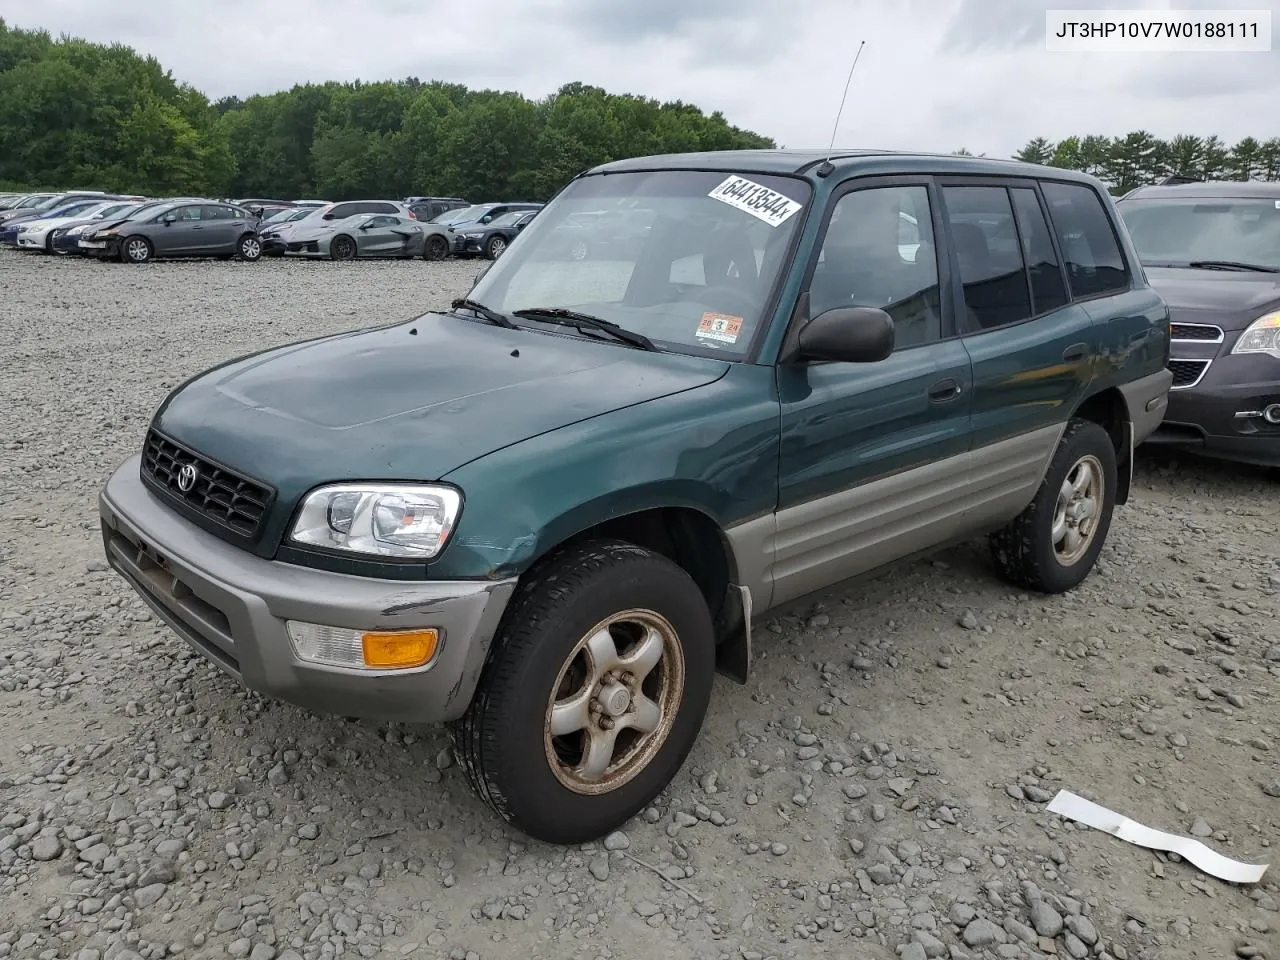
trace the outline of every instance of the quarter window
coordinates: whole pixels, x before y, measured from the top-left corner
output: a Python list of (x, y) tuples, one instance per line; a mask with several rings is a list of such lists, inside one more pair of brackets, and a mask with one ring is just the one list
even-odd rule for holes
[(885, 310), (895, 321), (895, 348), (905, 348), (941, 340), (942, 330), (938, 274), (928, 190), (923, 186), (896, 186), (855, 190), (839, 199), (833, 210), (810, 286), (810, 316), (841, 307), (868, 306)]
[(1086, 185), (1044, 181), (1042, 188), (1066, 264), (1071, 293), (1075, 298), (1089, 297), (1122, 291), (1130, 286), (1130, 276), (1109, 217), (1098, 194)]
[(1021, 243), (1008, 191), (1002, 186), (952, 186), (943, 188), (951, 236), (956, 253), (966, 309), (966, 328), (971, 331), (987, 330), (1020, 322), (1034, 315)]

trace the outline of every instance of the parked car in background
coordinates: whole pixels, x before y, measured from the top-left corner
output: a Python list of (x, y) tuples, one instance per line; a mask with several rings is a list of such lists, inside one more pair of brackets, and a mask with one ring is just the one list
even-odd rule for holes
[(463, 236), (464, 232), (485, 227), (498, 218), (513, 212), (539, 211), (544, 205), (537, 203), (515, 202), (517, 203), (489, 203), (477, 204), (447, 212), (437, 217), (433, 222), (445, 226), (451, 233), (451, 252), (457, 255), (462, 255), (466, 249), (467, 239)]
[(0, 223), (10, 223), (17, 217), (24, 216), (39, 215), (79, 200), (101, 200), (117, 198), (116, 195), (104, 193), (100, 191), (70, 191), (69, 192), (38, 194), (30, 195), (22, 200), (21, 204), (0, 213)]
[(279, 211), (262, 220), (259, 225), (259, 237), (262, 243), (264, 256), (281, 256), (285, 253), (290, 225), (305, 218), (311, 213), (313, 208), (303, 207), (294, 207)]
[[(970, 157), (765, 150), (623, 159), (577, 176), (451, 309), (256, 353), (186, 380), (160, 403), (139, 450), (108, 479), (99, 499), (104, 556), (191, 649), (252, 690), (332, 714), (408, 723), (449, 722), (462, 771), (496, 816), (545, 843), (595, 842), (650, 805), (688, 759), (707, 711), (717, 667), (744, 684), (750, 676), (752, 624), (775, 608), (952, 543), (987, 535), (993, 567), (1017, 589), (1060, 595), (1085, 582), (1107, 542), (1114, 508), (1129, 497), (1133, 447), (1159, 424), (1168, 390), (1169, 310), (1148, 284), (1104, 185), (1076, 171)], [(619, 207), (652, 224), (627, 261), (580, 263), (541, 245), (567, 216)], [(910, 260), (902, 256), (899, 212), (911, 212), (924, 235)]]
[(547, 244), (566, 251), (572, 260), (583, 260), (592, 257), (605, 259), (631, 256), (647, 235), (654, 218), (651, 212), (620, 209), (604, 209), (599, 211), (578, 213), (566, 218), (546, 240)]
[(19, 246), (19, 240), (32, 224), (37, 224), (49, 219), (57, 219), (76, 214), (98, 205), (100, 201), (80, 199), (64, 203), (46, 210), (32, 211), (14, 217), (0, 225), (0, 244), (11, 246)]
[(52, 253), (54, 236), (57, 230), (79, 221), (99, 219), (107, 212), (118, 211), (137, 205), (131, 201), (90, 201), (70, 204), (43, 216), (21, 222), (18, 226), (17, 246), (21, 249)]
[[(81, 255), (96, 257), (103, 260), (107, 259), (105, 242), (91, 240), (92, 236), (96, 233), (113, 229), (132, 219), (143, 219), (148, 212), (166, 206), (178, 203), (192, 203), (207, 202), (203, 198), (189, 197), (168, 197), (142, 201), (136, 206), (94, 223), (79, 233), (75, 247), (75, 252)], [(59, 245), (55, 240), (55, 251)]]
[(326, 200), (308, 199), (300, 199), (293, 201), (293, 205), (297, 207), (307, 207), (311, 208), (328, 206), (331, 202)]
[(94, 232), (81, 245), (99, 249), (106, 258), (117, 258), (127, 263), (142, 264), (158, 258), (215, 256), (257, 261), (263, 252), (256, 231), (258, 219), (247, 210), (225, 203), (204, 201), (166, 204), (112, 227)]
[(461, 256), (484, 256), (491, 260), (498, 259), (519, 234), (538, 215), (536, 211), (512, 211), (496, 218), (484, 225), (477, 224), (456, 228), (453, 238), (461, 241), (454, 249), (455, 254)]
[(86, 229), (95, 229), (126, 218), (137, 213), (147, 205), (146, 201), (123, 201), (103, 205), (100, 209), (88, 212), (73, 219), (64, 221), (50, 231), (48, 246), (51, 252), (59, 254), (79, 253), (78, 243)]
[(15, 215), (24, 214), (33, 209), (37, 204), (57, 197), (57, 193), (34, 193), (18, 196), (10, 200), (7, 205), (0, 209), (0, 225)]
[(1153, 287), (1163, 296), (1171, 311), (1171, 369), (1174, 378), (1164, 422), (1147, 441), (1226, 460), (1280, 467), (1280, 182), (1186, 182), (1137, 188), (1116, 203)]
[(287, 238), (286, 249), (288, 253), (302, 256), (344, 260), (371, 258), (395, 258), (408, 259), (416, 257), (432, 260), (442, 259), (448, 255), (447, 231), (442, 227), (423, 223), (411, 217), (391, 214), (359, 214), (342, 220), (313, 222), (306, 220), (295, 223)]
[(469, 206), (469, 202), (461, 198), (431, 197), (407, 197), (404, 202), (419, 220), (430, 221), (443, 214), (456, 209), (461, 209)]

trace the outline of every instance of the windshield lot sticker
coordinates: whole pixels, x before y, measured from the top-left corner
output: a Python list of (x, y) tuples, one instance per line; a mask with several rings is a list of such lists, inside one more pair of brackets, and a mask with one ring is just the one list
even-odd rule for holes
[(739, 316), (711, 312), (707, 312), (702, 315), (697, 332), (699, 338), (717, 341), (728, 344), (733, 344), (737, 342), (743, 322), (743, 318)]
[(781, 225), (801, 208), (801, 204), (777, 192), (743, 177), (730, 176), (711, 191), (708, 196), (742, 210), (774, 227)]

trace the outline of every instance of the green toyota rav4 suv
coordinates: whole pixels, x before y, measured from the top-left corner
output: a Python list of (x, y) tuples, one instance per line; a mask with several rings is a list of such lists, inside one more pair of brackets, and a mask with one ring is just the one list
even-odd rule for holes
[[(457, 753), (476, 791), (505, 819), (532, 836), (561, 844), (596, 838), (634, 815), (669, 783), (695, 743), (717, 670), (746, 682), (754, 615), (836, 583), (966, 538), (989, 534), (995, 569), (1016, 585), (1049, 593), (1069, 590), (1089, 574), (1131, 480), (1132, 449), (1160, 423), (1170, 387), (1168, 309), (1149, 286), (1105, 189), (1084, 174), (1010, 162), (876, 152), (741, 151), (641, 158), (609, 163), (576, 177), (451, 309), (380, 327), (315, 339), (232, 360), (176, 387), (155, 414), (140, 451), (110, 478), (99, 500), (108, 561), (185, 641), (248, 688), (330, 714), (451, 724)], [(578, 260), (557, 233), (602, 212), (637, 224), (630, 242)]]

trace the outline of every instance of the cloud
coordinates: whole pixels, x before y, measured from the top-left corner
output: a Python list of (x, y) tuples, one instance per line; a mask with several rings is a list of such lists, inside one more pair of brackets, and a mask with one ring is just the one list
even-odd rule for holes
[[(156, 57), (178, 77), (214, 97), (268, 92), (305, 82), (391, 79), (414, 76), (544, 96), (570, 81), (722, 111), (730, 122), (765, 134), (790, 147), (826, 147), (850, 63), (860, 40), (866, 40), (841, 123), (836, 145), (945, 151), (963, 148), (1005, 157), (1035, 136), (1059, 138), (1075, 133), (1118, 135), (1141, 128), (1163, 137), (1185, 131), (1227, 139), (1279, 136), (1274, 105), (1280, 97), (1280, 54), (1049, 54), (1044, 47), (1045, 9), (1139, 7), (1136, 0), (840, 0), (521, 0), (359, 0), (224, 0), (220, 3), (158, 3), (153, 0), (113, 0), (108, 4), (69, 0), (0, 0), (0, 16), (12, 25), (67, 32), (101, 42), (121, 41)], [(1188, 0), (1173, 7), (1235, 9), (1241, 0)]]

